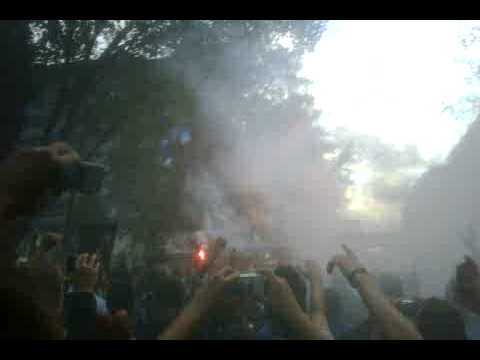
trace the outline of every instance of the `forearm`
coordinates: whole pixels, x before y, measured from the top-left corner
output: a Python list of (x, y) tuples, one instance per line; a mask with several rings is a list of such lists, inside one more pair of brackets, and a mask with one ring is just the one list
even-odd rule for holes
[(333, 339), (333, 335), (331, 333), (326, 315), (327, 310), (324, 291), (320, 284), (321, 284), (321, 278), (312, 277), (312, 284), (314, 284), (312, 287), (312, 301), (311, 316), (312, 322), (317, 332), (324, 339)]
[(165, 331), (158, 336), (158, 340), (184, 340), (190, 338), (195, 329), (197, 328), (201, 321), (203, 316), (204, 311), (201, 310), (194, 299), (167, 328)]
[(381, 326), (387, 339), (400, 339), (417, 340), (422, 338), (415, 326), (411, 321), (401, 314), (399, 310), (395, 307), (383, 293), (374, 278), (368, 273), (357, 274), (356, 278), (358, 285), (358, 290), (363, 301), (369, 310), (371, 316), (376, 318)]
[(318, 340), (333, 340), (333, 336), (332, 336), (325, 319), (325, 321), (319, 321), (322, 319), (314, 319), (313, 323), (306, 314), (302, 312), (302, 313), (295, 314), (288, 317), (288, 322), (292, 328), (298, 335), (301, 339)]

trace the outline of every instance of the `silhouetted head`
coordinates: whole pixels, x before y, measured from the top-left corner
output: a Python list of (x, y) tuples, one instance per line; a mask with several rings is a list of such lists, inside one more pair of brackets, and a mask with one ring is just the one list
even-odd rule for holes
[(423, 302), (422, 308), (417, 316), (416, 323), (421, 334), (425, 340), (466, 340), (465, 326), (463, 318), (459, 312), (445, 301), (437, 298), (429, 298)]
[(3, 263), (7, 262), (14, 263), (16, 245), (27, 231), (31, 218), (41, 206), (45, 205), (50, 189), (55, 187), (60, 182), (60, 168), (53, 160), (49, 153), (35, 150), (18, 152), (10, 156), (0, 167), (0, 239), (0, 255)]
[[(63, 338), (63, 332), (61, 324), (58, 317), (50, 313), (51, 308), (58, 298), (54, 293), (40, 297), (39, 290), (45, 284), (35, 283), (39, 279), (45, 277), (42, 275), (35, 279), (26, 272), (13, 269), (9, 269), (8, 272), (3, 271), (2, 275), (3, 279), (0, 285), (0, 316), (4, 325), (0, 335), (3, 339), (32, 339), (40, 340), (59, 339)], [(49, 285), (42, 289), (49, 292)]]
[(464, 261), (456, 267), (456, 275), (454, 283), (454, 299), (467, 308), (477, 307), (475, 305), (479, 303), (480, 299), (480, 270), (477, 264), (470, 257), (466, 256)]

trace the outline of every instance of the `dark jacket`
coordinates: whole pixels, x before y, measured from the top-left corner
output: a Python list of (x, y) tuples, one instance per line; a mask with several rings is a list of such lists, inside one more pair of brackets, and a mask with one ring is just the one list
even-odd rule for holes
[(96, 339), (96, 322), (97, 318), (96, 301), (94, 294), (81, 292), (74, 292), (68, 294), (65, 300), (65, 318), (67, 333), (67, 339), (88, 340)]

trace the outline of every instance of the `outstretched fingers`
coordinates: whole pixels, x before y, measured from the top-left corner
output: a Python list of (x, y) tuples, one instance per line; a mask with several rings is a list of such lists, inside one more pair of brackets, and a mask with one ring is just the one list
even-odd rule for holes
[(339, 255), (335, 255), (328, 263), (327, 266), (327, 273), (330, 274), (332, 273), (335, 267), (336, 266), (338, 265)]
[(317, 261), (311, 260), (310, 260), (306, 262), (306, 268), (310, 277), (318, 279), (321, 279), (322, 275), (321, 267), (320, 266)]
[(342, 244), (342, 247), (345, 252), (349, 257), (356, 258), (356, 256), (354, 252), (348, 247), (346, 246), (348, 245)]

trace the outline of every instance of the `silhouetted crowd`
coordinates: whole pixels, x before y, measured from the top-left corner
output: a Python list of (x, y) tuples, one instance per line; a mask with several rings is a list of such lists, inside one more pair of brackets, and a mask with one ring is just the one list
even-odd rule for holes
[[(2, 337), (8, 339), (111, 339), (124, 340), (147, 339), (171, 340), (190, 339), (250, 339), (255, 340), (292, 339), (346, 340), (365, 339), (407, 339), (411, 340), (480, 339), (480, 253), (474, 234), (464, 240), (472, 252), (457, 266), (455, 275), (447, 286), (445, 298), (422, 298), (418, 294), (406, 296), (402, 279), (394, 273), (373, 274), (346, 244), (326, 265), (309, 260), (303, 264), (280, 261), (264, 261), (230, 247), (224, 239), (214, 237), (202, 232), (205, 254), (192, 253), (192, 259), (199, 255), (200, 262), (187, 271), (178, 271), (162, 265), (162, 259), (148, 263), (141, 269), (130, 268), (122, 263), (109, 271), (105, 271), (101, 252), (83, 253), (65, 257), (63, 234), (47, 233), (33, 245), (28, 257), (18, 256), (19, 244), (31, 230), (32, 219), (54, 198), (65, 192), (65, 179), (75, 174), (73, 170), (81, 158), (68, 144), (57, 142), (44, 147), (19, 151), (9, 157), (1, 166), (0, 187), (1, 230), (0, 250), (2, 273), (0, 291), (1, 310), (4, 321)], [(325, 287), (326, 276), (336, 277), (331, 286)]]

